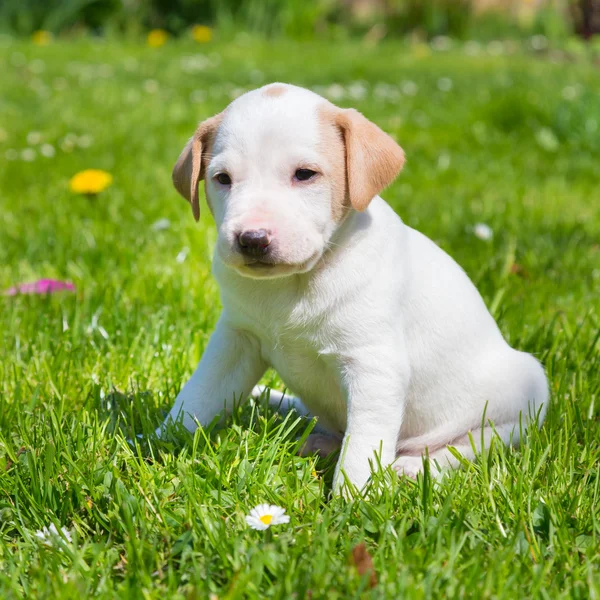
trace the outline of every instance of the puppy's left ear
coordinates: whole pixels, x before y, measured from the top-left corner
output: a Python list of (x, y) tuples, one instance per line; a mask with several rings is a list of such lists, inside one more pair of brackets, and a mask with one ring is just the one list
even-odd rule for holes
[(202, 122), (179, 156), (172, 173), (173, 184), (179, 193), (190, 202), (195, 220), (198, 221), (200, 216), (198, 184), (204, 177), (206, 154), (222, 118), (222, 112)]
[(346, 165), (349, 200), (354, 209), (361, 211), (367, 208), (372, 199), (391, 183), (400, 172), (405, 162), (405, 154), (401, 147), (387, 134), (356, 110), (352, 109), (345, 109), (338, 112), (336, 116), (336, 122), (343, 135), (346, 148)]

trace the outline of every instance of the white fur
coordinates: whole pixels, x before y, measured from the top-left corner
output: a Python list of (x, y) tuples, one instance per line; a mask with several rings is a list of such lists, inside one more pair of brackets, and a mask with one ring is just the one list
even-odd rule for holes
[[(398, 472), (413, 476), (423, 468), (421, 456), (426, 452), (442, 467), (459, 464), (447, 446), (455, 445), (468, 460), (474, 456), (468, 433), (478, 445), (483, 435), (486, 444), (492, 436), (491, 421), (504, 442), (518, 444), (521, 425), (531, 416), (542, 424), (549, 393), (543, 369), (533, 356), (514, 350), (506, 343), (479, 294), (463, 270), (428, 238), (407, 226), (378, 195), (363, 213), (352, 210), (339, 225), (331, 217), (332, 191), (326, 178), (311, 186), (295, 186), (289, 179), (295, 168), (308, 164), (321, 165), (327, 158), (320, 153), (317, 108), (324, 100), (307, 91), (287, 85), (284, 96), (272, 99), (257, 89), (231, 104), (219, 129), (207, 169), (207, 191), (219, 231), (213, 270), (221, 289), (223, 312), (198, 368), (179, 394), (167, 419), (182, 419), (188, 430), (211, 421), (223, 408), (248, 395), (268, 367), (272, 365), (324, 428), (345, 440), (335, 478), (336, 489), (341, 484), (341, 467), (351, 483), (361, 488), (369, 478), (375, 451), (383, 465), (394, 465)], [(234, 246), (236, 230), (262, 227), (272, 229), (281, 265), (260, 271), (248, 268)], [(212, 177), (225, 168), (234, 182), (230, 189), (221, 189)]]

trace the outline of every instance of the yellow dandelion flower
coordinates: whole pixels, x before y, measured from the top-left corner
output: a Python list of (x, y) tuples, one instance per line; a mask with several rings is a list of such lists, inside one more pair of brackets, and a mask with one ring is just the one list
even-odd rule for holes
[(161, 47), (167, 42), (169, 35), (167, 31), (160, 29), (154, 29), (149, 32), (147, 36), (147, 42), (148, 46), (155, 48)]
[(84, 194), (96, 194), (104, 190), (111, 185), (113, 178), (110, 173), (96, 169), (88, 169), (78, 173), (72, 177), (69, 183), (69, 188), (73, 193)]
[(207, 43), (211, 41), (213, 36), (212, 28), (202, 25), (195, 25), (192, 29), (192, 35), (194, 40), (199, 43)]
[(40, 46), (44, 46), (50, 44), (52, 40), (52, 33), (48, 31), (42, 30), (38, 30), (33, 33), (31, 38), (33, 43)]

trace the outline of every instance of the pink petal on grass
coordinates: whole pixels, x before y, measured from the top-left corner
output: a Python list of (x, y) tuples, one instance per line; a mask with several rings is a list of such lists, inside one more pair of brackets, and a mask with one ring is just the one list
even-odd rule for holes
[(69, 282), (50, 279), (42, 279), (34, 282), (18, 284), (4, 291), (2, 295), (13, 296), (20, 294), (26, 294), (43, 295), (50, 294), (62, 291), (75, 291), (75, 287), (73, 283)]

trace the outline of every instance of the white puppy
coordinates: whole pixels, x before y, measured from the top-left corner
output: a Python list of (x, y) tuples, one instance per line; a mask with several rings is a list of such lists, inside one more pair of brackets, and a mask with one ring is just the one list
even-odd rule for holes
[(427, 454), (443, 468), (460, 463), (447, 447), (455, 447), (466, 459), (474, 458), (469, 431), (477, 445), (489, 441), (495, 430), (503, 442), (517, 444), (528, 416), (542, 424), (549, 394), (544, 370), (533, 356), (514, 350), (505, 341), (481, 297), (463, 270), (432, 241), (406, 225), (377, 194), (392, 182), (404, 164), (404, 153), (395, 141), (357, 111), (340, 109), (308, 90), (288, 85), (272, 84), (239, 97), (221, 113), (202, 122), (180, 156), (173, 173), (175, 187), (191, 203), (195, 219), (199, 218), (198, 183), (204, 178), (207, 201), (219, 229), (213, 269), (221, 291), (223, 312), (199, 365), (178, 396), (167, 420), (181, 419), (188, 430), (209, 422), (238, 398), (247, 398), (267, 368), (271, 365), (327, 430), (345, 441), (333, 485), (339, 488), (342, 468), (350, 482), (360, 488), (370, 477), (370, 466), (377, 452), (382, 465), (393, 465), (398, 472), (413, 476), (423, 468), (422, 455)]

